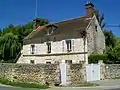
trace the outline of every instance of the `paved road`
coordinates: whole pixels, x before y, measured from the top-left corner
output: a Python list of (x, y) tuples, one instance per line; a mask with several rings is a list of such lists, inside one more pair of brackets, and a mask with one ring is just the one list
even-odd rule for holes
[[(107, 80), (103, 81), (97, 81), (92, 83), (97, 83), (101, 85), (98, 87), (85, 88), (75, 87), (61, 87), (63, 88), (54, 87), (46, 90), (120, 90), (120, 80)], [(39, 90), (41, 89), (36, 89), (24, 88), (12, 87), (1, 85), (0, 86), (0, 90)]]
[[(120, 86), (118, 87), (114, 86), (114, 87), (109, 86), (111, 87), (103, 87), (91, 88), (93, 87), (89, 88), (85, 88), (73, 87), (68, 87), (56, 88), (58, 87), (47, 89), (48, 90), (120, 90)], [(12, 87), (0, 86), (0, 90), (41, 90), (39, 89), (34, 89), (26, 88), (22, 88)]]
[[(69, 88), (51, 88), (47, 90), (120, 90), (120, 88), (111, 88), (113, 89), (109, 88), (76, 88), (78, 87), (73, 88), (67, 87)], [(9, 87), (5, 87), (1, 86), (3, 87), (0, 86), (0, 90), (41, 90), (39, 89), (31, 89), (21, 88)]]

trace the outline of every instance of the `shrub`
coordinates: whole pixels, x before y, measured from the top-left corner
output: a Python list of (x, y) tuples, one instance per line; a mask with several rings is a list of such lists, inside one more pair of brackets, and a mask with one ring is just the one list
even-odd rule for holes
[(89, 64), (94, 63), (94, 64), (98, 63), (99, 60), (103, 60), (104, 63), (108, 62), (107, 61), (107, 55), (103, 54), (91, 54), (88, 58), (88, 60)]

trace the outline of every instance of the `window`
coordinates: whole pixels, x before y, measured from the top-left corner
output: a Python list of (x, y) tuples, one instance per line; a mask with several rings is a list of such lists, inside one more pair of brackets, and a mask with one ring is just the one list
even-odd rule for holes
[(48, 51), (46, 52), (51, 53), (51, 43), (49, 42), (47, 42), (47, 45)]
[(70, 52), (71, 50), (71, 40), (66, 40), (67, 47), (67, 51)]
[(49, 26), (48, 28), (47, 35), (49, 35), (53, 33), (52, 26)]
[(56, 41), (56, 37), (54, 37), (53, 39), (54, 43)]
[(46, 64), (50, 64), (52, 63), (47, 61)]
[(72, 60), (65, 60), (65, 63), (70, 64), (72, 64)]
[(34, 60), (30, 60), (30, 64), (34, 64), (35, 63)]
[(31, 54), (34, 54), (35, 50), (35, 45), (33, 43), (31, 46)]

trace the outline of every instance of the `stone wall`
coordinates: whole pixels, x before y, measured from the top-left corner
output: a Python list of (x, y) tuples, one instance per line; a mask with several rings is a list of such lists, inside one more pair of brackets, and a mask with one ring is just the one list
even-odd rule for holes
[[(19, 82), (36, 83), (45, 84), (47, 82), (51, 85), (55, 85), (55, 83), (61, 83), (60, 68), (59, 64), (33, 64), (35, 65), (31, 64), (7, 64), (1, 63), (0, 66), (0, 78), (4, 78), (3, 77), (8, 79), (12, 81)], [(67, 82), (70, 84), (78, 84), (85, 81), (85, 76), (86, 78), (85, 73), (84, 62), (80, 64), (73, 64), (67, 65)]]
[(18, 81), (20, 82), (35, 83), (39, 83), (43, 84), (47, 82), (51, 85), (53, 85), (57, 82), (60, 82), (60, 76), (59, 65), (55, 64), (51, 64), (47, 65), (43, 64), (36, 65), (22, 64), (0, 64), (0, 77), (4, 77), (9, 79), (10, 80)]
[(79, 84), (85, 82), (86, 78), (85, 69), (84, 64), (71, 64), (70, 66), (69, 64), (68, 71), (67, 75), (68, 77), (67, 78), (68, 82), (67, 80), (68, 84), (72, 85), (75, 84), (73, 85)]
[(111, 79), (119, 77), (120, 79), (120, 64), (106, 64), (103, 70), (105, 69), (104, 73), (105, 72), (104, 74), (105, 78), (106, 79)]

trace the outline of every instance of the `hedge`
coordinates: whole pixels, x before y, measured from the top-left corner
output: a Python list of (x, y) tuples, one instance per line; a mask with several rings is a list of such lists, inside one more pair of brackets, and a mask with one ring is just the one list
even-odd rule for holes
[(107, 55), (103, 54), (91, 54), (90, 56), (89, 54), (88, 60), (89, 64), (94, 63), (92, 64), (97, 64), (99, 60), (103, 60), (104, 63), (108, 62), (107, 61)]

